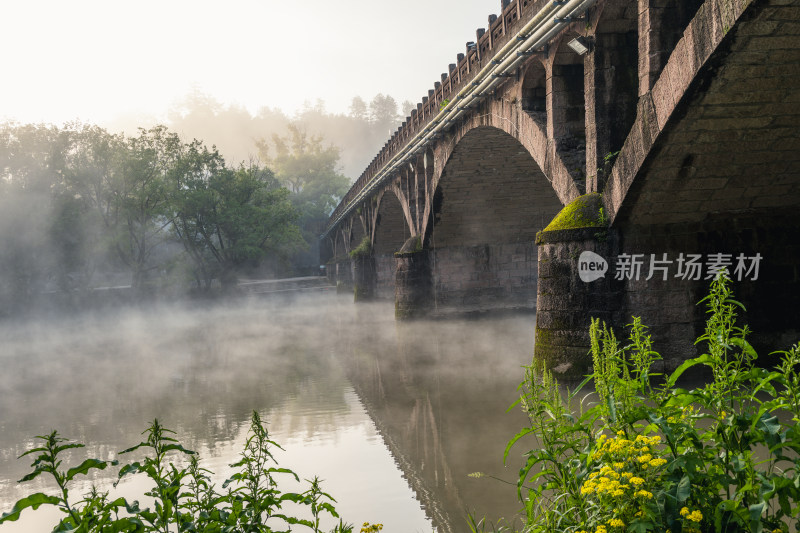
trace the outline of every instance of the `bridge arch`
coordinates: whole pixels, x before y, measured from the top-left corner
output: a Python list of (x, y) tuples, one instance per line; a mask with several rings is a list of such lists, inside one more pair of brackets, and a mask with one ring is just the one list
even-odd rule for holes
[(403, 210), (402, 201), (393, 191), (387, 190), (380, 197), (376, 217), (373, 250), (376, 278), (376, 297), (384, 299), (394, 299), (395, 283), (395, 262), (394, 253), (400, 250), (411, 235), (410, 229)]
[[(752, 339), (761, 354), (790, 345), (800, 333), (800, 268), (800, 248), (797, 236), (800, 232), (800, 130), (796, 127), (800, 114), (796, 103), (800, 74), (792, 65), (800, 63), (800, 43), (780, 38), (779, 26), (786, 18), (781, 9), (754, 2), (727, 33), (720, 32), (716, 47), (698, 40), (713, 26), (713, 14), (706, 3), (697, 13), (658, 80), (638, 122), (651, 124), (646, 128), (636, 125), (621, 155), (623, 162), (615, 168), (604, 199), (620, 241), (620, 253), (643, 255), (649, 263), (651, 253), (672, 260), (670, 279), (624, 280), (623, 290), (629, 315), (635, 313), (654, 326), (657, 339), (693, 339), (702, 330), (706, 310), (695, 305), (708, 291), (708, 261), (720, 253), (732, 272), (739, 264), (739, 255), (748, 269), (760, 255), (758, 279), (744, 272), (733, 272), (736, 297), (748, 308), (746, 319), (754, 332)], [(699, 254), (703, 261), (701, 278), (675, 279), (680, 255)], [(694, 67), (685, 87), (674, 87), (676, 62)], [(666, 106), (661, 98), (665, 85), (670, 87), (672, 106)], [(693, 354), (691, 348), (671, 354), (676, 362)], [(687, 49), (701, 57), (686, 61)], [(633, 157), (637, 145), (647, 150)], [(776, 28), (771, 35), (764, 28)], [(760, 55), (765, 61), (752, 61)]]
[(484, 126), (471, 129), (455, 145), (435, 185), (431, 220), (425, 232), (425, 247), (429, 250), (435, 308), (444, 314), (453, 308), (462, 311), (483, 311), (498, 307), (534, 308), (536, 296), (537, 260), (535, 236), (555, 215), (563, 205), (539, 166), (522, 144), (509, 134), (495, 127)]
[(640, 73), (640, 85), (639, 94), (644, 95), (647, 91), (651, 90), (665, 67), (670, 56), (683, 36), (685, 29), (704, 3), (704, 0), (639, 0), (639, 5), (647, 9), (640, 9), (641, 17), (640, 27), (645, 29), (639, 37), (639, 44), (642, 50), (647, 50), (648, 54), (643, 54)]
[(571, 49), (567, 43), (582, 35), (572, 30), (561, 35), (554, 45), (548, 89), (548, 114), (547, 129), (548, 137), (554, 140), (557, 151), (567, 169), (574, 179), (581, 181), (586, 174), (586, 110), (584, 58)]
[(520, 99), (522, 110), (526, 112), (539, 124), (541, 128), (545, 128), (547, 123), (547, 73), (545, 65), (541, 60), (535, 58), (527, 65), (521, 86), (521, 90)]
[(639, 53), (638, 42), (639, 10), (637, 4), (626, 0), (608, 0), (599, 6), (594, 17), (594, 31), (592, 37), (592, 52), (585, 55), (586, 73), (586, 104), (587, 126), (586, 152), (587, 192), (598, 192), (602, 190), (615, 156), (622, 147), (636, 117), (639, 94)]

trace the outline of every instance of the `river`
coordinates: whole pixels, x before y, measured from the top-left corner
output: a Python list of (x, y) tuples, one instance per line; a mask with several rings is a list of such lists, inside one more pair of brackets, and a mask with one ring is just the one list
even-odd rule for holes
[[(214, 480), (221, 484), (241, 451), (252, 410), (259, 411), (273, 439), (285, 449), (275, 454), (280, 466), (291, 468), (302, 478), (322, 477), (324, 490), (336, 498), (339, 514), (358, 529), (364, 521), (384, 523), (384, 532), (466, 532), (466, 513), (511, 521), (521, 505), (516, 500), (516, 476), (524, 446), (512, 451), (508, 467), (501, 461), (505, 444), (526, 422), (519, 408), (506, 413), (532, 354), (534, 318), (532, 314), (467, 320), (395, 323), (392, 303), (352, 304), (352, 298), (324, 291), (291, 298), (264, 297), (190, 306), (160, 305), (145, 310), (119, 309), (54, 318), (0, 323), (0, 511), (8, 511), (19, 497), (38, 491), (54, 493), (53, 483), (43, 477), (21, 485), (15, 482), (28, 472), (30, 460), (16, 458), (34, 445), (33, 437), (56, 429), (64, 436), (87, 444), (73, 459), (77, 462), (86, 457), (127, 459), (117, 452), (141, 441), (141, 433), (155, 417), (172, 430), (183, 445), (200, 453), (201, 464), (216, 473)], [(20, 521), (0, 526), (1, 533), (49, 531), (59, 515), (54, 509), (25, 510)], [(94, 483), (108, 491), (116, 474), (109, 469), (76, 484), (72, 494), (79, 497)], [(130, 498), (138, 497), (150, 486), (134, 476), (114, 490)], [(511, 482), (467, 476), (479, 471)]]

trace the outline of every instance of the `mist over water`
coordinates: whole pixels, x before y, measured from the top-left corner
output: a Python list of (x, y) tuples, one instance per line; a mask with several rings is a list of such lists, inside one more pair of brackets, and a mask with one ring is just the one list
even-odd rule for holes
[[(33, 492), (54, 490), (44, 477), (18, 486), (15, 482), (29, 471), (29, 458), (15, 459), (33, 444), (32, 437), (57, 429), (61, 435), (87, 444), (73, 456), (76, 463), (85, 458), (137, 460), (116, 453), (139, 442), (143, 431), (156, 416), (185, 447), (198, 451), (203, 465), (215, 472), (219, 484), (232, 472), (227, 466), (239, 458), (252, 410), (260, 412), (274, 440), (286, 449), (276, 455), (281, 466), (295, 470), (302, 479), (320, 475), (324, 489), (337, 499), (337, 510), (348, 523), (381, 522), (387, 531), (464, 531), (466, 510), (491, 519), (511, 516), (518, 508), (515, 487), (466, 475), (479, 470), (514, 482), (519, 463), (502, 466), (503, 447), (525, 422), (519, 409), (506, 414), (533, 348), (533, 319), (532, 315), (464, 322), (394, 323), (392, 303), (353, 305), (351, 297), (322, 292), (290, 299), (264, 298), (200, 305), (161, 305), (145, 310), (120, 309), (48, 319), (1, 323), (0, 380), (0, 511), (7, 512), (18, 498)], [(51, 528), (58, 513), (25, 510), (20, 521), (2, 526), (2, 531), (37, 531)], [(135, 476), (119, 488), (128, 498), (139, 497), (149, 485)], [(109, 469), (91, 479), (107, 490), (117, 470)], [(72, 489), (75, 499), (89, 488), (88, 481)]]

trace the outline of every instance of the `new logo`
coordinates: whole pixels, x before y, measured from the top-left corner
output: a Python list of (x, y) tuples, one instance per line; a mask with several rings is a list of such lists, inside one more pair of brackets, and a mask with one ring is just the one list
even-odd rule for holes
[(605, 274), (608, 270), (608, 263), (602, 256), (590, 251), (583, 251), (578, 258), (578, 270), (580, 279), (584, 282), (588, 283), (604, 277)]

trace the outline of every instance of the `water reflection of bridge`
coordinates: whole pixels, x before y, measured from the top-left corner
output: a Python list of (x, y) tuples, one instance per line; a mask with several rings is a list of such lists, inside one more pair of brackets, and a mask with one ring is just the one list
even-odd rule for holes
[(376, 327), (375, 314), (366, 309), (359, 316), (361, 335), (349, 343), (347, 371), (351, 381), (404, 474), (439, 531), (464, 531), (467, 512), (493, 520), (502, 516), (509, 520), (521, 506), (517, 501), (516, 488), (490, 479), (472, 479), (467, 474), (478, 471), (496, 475), (515, 483), (519, 465), (511, 460), (508, 468), (503, 468), (502, 455), (506, 443), (526, 422), (521, 411), (504, 412), (516, 398), (516, 388), (523, 375), (521, 365), (529, 363), (533, 344), (533, 332), (528, 315), (493, 320), (399, 324), (395, 330)]

